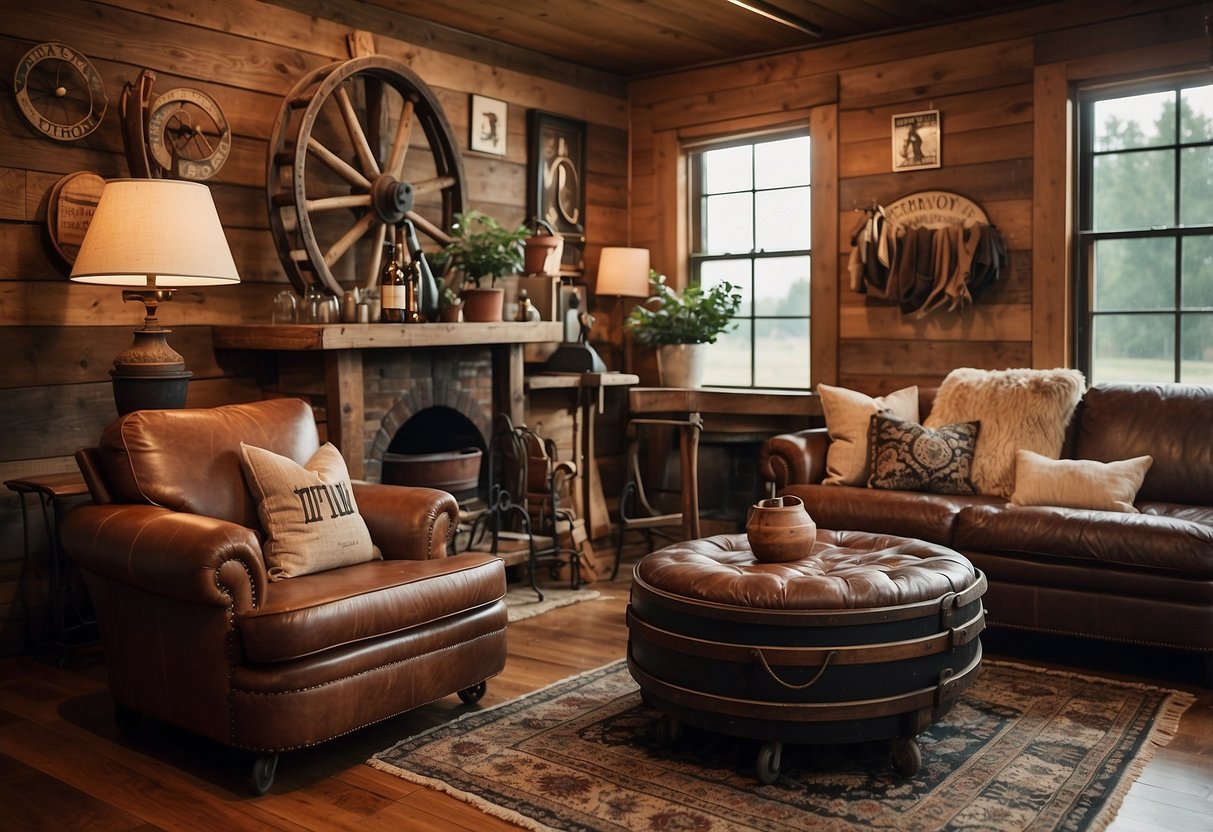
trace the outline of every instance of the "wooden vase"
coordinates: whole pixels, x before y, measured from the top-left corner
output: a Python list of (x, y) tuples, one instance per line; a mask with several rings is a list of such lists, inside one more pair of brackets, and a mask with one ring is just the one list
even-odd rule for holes
[(810, 554), (816, 538), (816, 524), (809, 515), (801, 498), (789, 495), (762, 500), (752, 507), (746, 525), (746, 534), (755, 558), (761, 562), (784, 562), (802, 559)]

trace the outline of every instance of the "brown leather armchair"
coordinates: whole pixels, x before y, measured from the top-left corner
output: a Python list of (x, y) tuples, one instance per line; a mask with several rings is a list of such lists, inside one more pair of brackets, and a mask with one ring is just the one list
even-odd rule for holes
[(65, 517), (62, 538), (65, 551), (80, 566), (97, 612), (118, 723), (128, 729), (144, 714), (254, 754), (252, 787), (261, 794), (272, 785), (279, 752), (316, 744), (456, 692), (469, 704), (481, 698), (487, 680), (505, 666), (505, 573), (500, 559), (478, 554), (445, 556), (459, 515), (454, 497), (439, 490), (353, 482), (355, 502), (384, 558), (271, 582), (262, 555), (263, 530), (241, 469), (239, 445), (242, 441), (304, 463), (319, 449), (318, 433), (310, 406), (298, 399), (276, 399), (217, 408), (132, 412), (106, 428), (99, 445), (76, 454), (93, 497)]

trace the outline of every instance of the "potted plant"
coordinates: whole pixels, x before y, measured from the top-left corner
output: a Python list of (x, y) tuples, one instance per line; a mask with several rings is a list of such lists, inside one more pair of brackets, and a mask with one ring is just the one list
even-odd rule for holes
[(438, 292), (439, 321), (444, 322), (459, 322), (462, 317), (462, 301), (456, 292), (448, 285), (444, 277), (437, 277), (436, 281)]
[[(437, 263), (444, 268), (458, 268), (464, 279), (461, 288), (464, 321), (501, 321), (504, 290), (494, 287), (497, 277), (519, 272), (523, 266), (523, 244), (530, 232), (524, 224), (510, 230), (489, 216), (475, 210), (455, 214), (451, 230), (452, 241), (436, 256)], [(482, 289), (481, 282), (488, 277), (491, 287)]]
[(739, 309), (742, 299), (735, 286), (726, 281), (705, 290), (699, 282), (692, 283), (682, 292), (675, 291), (667, 285), (665, 276), (651, 269), (649, 279), (654, 294), (645, 304), (634, 307), (625, 323), (638, 343), (657, 347), (659, 366), (663, 384), (679, 387), (697, 387), (701, 384), (704, 361), (704, 351), (701, 345), (715, 343), (720, 334), (736, 327), (732, 319)]

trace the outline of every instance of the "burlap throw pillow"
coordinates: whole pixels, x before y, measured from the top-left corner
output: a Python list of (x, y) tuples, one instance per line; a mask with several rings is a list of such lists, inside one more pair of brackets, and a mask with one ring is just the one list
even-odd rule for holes
[(1054, 460), (1026, 450), (1017, 453), (1016, 486), (1010, 501), (1017, 505), (1042, 505), (1132, 513), (1137, 513), (1134, 500), (1154, 459), (1148, 455), (1106, 463), (1093, 460)]
[(1032, 369), (1014, 369), (997, 371), (960, 368), (950, 372), (941, 385), (924, 425), (931, 428), (957, 423), (977, 421), (982, 425), (974, 459), (972, 478), (980, 493), (1010, 498), (1015, 486), (1016, 451), (1025, 449), (1053, 459), (1059, 458), (1069, 422), (1085, 388), (1085, 379), (1080, 371), (1069, 369), (1038, 370)]
[(912, 421), (876, 414), (870, 418), (870, 466), (869, 487), (877, 489), (903, 490), (955, 495), (969, 495), (978, 493), (970, 477), (980, 426), (977, 422), (949, 425), (933, 430)]
[(325, 443), (303, 467), (287, 457), (241, 442), (242, 464), (250, 490), (257, 504), (258, 514), (267, 536), (262, 548), (270, 580), (279, 580), (381, 558), (381, 553), (372, 543), (368, 529), (357, 509), (347, 468), (341, 454), (332, 443)]
[(879, 412), (916, 422), (919, 418), (918, 405), (918, 387), (912, 386), (875, 398), (847, 388), (818, 384), (817, 388), (830, 441), (827, 452), (826, 473), (823, 483), (830, 484), (863, 486), (867, 482), (869, 457), (868, 438), (871, 416)]

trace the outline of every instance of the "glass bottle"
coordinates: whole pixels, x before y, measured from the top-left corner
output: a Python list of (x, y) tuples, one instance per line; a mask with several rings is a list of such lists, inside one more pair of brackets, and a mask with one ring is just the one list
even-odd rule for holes
[(405, 276), (398, 260), (394, 239), (385, 240), (384, 263), (380, 273), (379, 281), (381, 313), (380, 320), (386, 323), (402, 323), (405, 304)]
[(398, 249), (401, 253), (400, 257), (404, 262), (405, 299), (402, 314), (403, 323), (419, 323), (424, 321), (420, 306), (420, 289), (421, 279), (420, 262), (417, 257), (412, 255), (412, 251), (407, 245), (404, 227), (398, 229)]
[(419, 302), (419, 310), (423, 320), (433, 322), (439, 320), (439, 302), (437, 282), (420, 246), (414, 224), (406, 219), (403, 224), (406, 236), (407, 250), (412, 261), (417, 262), (419, 271), (417, 283)]
[(299, 322), (311, 324), (324, 323), (324, 294), (318, 283), (313, 283), (306, 292), (299, 310)]

